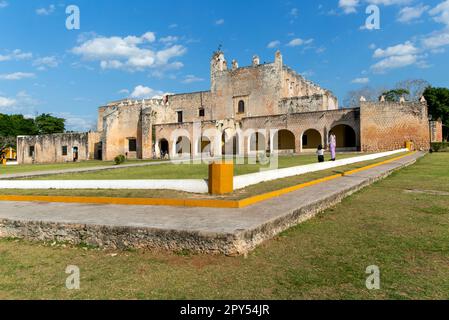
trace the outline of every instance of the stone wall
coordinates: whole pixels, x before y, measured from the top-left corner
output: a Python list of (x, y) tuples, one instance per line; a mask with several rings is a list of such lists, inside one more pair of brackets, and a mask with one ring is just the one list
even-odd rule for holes
[(406, 141), (412, 141), (417, 150), (428, 150), (430, 138), (429, 123), (427, 107), (426, 103), (416, 102), (395, 103), (389, 102), (361, 102), (360, 120), (361, 134), (361, 147), (363, 151), (370, 152), (388, 151), (403, 148)]
[[(285, 146), (288, 151), (298, 153), (306, 149), (316, 149), (319, 143), (327, 147), (329, 134), (332, 130), (336, 132), (338, 145), (341, 151), (346, 150), (360, 150), (360, 128), (359, 123), (360, 109), (341, 109), (328, 111), (310, 112), (268, 116), (248, 117), (237, 121), (232, 119), (226, 120), (182, 123), (162, 124), (155, 125), (156, 155), (159, 155), (159, 145), (161, 140), (167, 140), (171, 157), (175, 151), (176, 141), (180, 135), (187, 136), (191, 145), (191, 151), (194, 156), (198, 155), (200, 149), (198, 145), (202, 136), (206, 136), (211, 143), (212, 155), (216, 156), (222, 154), (222, 141), (224, 136), (227, 142), (236, 144), (235, 153), (242, 155), (255, 151), (251, 146), (251, 139), (255, 139), (254, 135), (258, 134), (263, 142), (262, 149), (269, 152), (276, 150), (276, 146), (271, 143), (275, 139), (276, 131), (283, 131), (287, 134), (278, 135), (279, 141), (278, 151)], [(348, 139), (344, 135), (347, 130), (353, 133), (353, 143), (346, 144)], [(307, 146), (303, 146), (303, 136), (313, 131)], [(215, 137), (208, 133), (217, 128), (219, 134)], [(309, 143), (319, 139), (318, 143)], [(346, 128), (346, 130), (339, 130), (339, 128)], [(320, 137), (315, 139), (316, 135)]]
[[(72, 162), (74, 158), (74, 148), (78, 148), (78, 161), (89, 160), (89, 133), (65, 133), (63, 134), (57, 134), (34, 136), (19, 136), (17, 139), (17, 156), (19, 164), (44, 163)], [(67, 147), (67, 155), (63, 155), (63, 147)], [(31, 152), (30, 147), (34, 147), (34, 153)], [(96, 135), (93, 135), (91, 141), (93, 141)]]
[[(134, 104), (123, 106), (111, 107), (106, 110), (103, 122), (102, 141), (103, 148), (102, 151), (102, 156), (103, 160), (113, 160), (118, 154), (127, 155), (129, 159), (142, 158), (141, 114), (142, 104)], [(129, 139), (136, 139), (137, 143), (137, 151), (129, 151)]]
[(436, 121), (432, 121), (430, 122), (431, 134), (431, 142), (443, 142), (443, 127), (441, 119)]

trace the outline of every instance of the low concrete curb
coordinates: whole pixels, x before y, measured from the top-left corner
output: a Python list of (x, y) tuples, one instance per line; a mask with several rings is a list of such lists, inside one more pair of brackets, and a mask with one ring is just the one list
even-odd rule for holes
[[(66, 222), (56, 217), (50, 222), (51, 218), (34, 219), (32, 213), (21, 219), (13, 218), (14, 214), (3, 213), (0, 209), (0, 237), (20, 238), (35, 241), (58, 241), (76, 244), (84, 243), (110, 249), (145, 248), (174, 251), (185, 250), (210, 254), (241, 255), (253, 250), (257, 245), (287, 229), (311, 218), (320, 212), (338, 203), (344, 198), (373, 183), (388, 176), (395, 171), (415, 163), (416, 159), (424, 155), (424, 153), (417, 153), (394, 162), (307, 188), (243, 209), (173, 208), (167, 207), (161, 210), (159, 215), (172, 215), (171, 220), (164, 216), (162, 223), (155, 218), (148, 220), (148, 215), (154, 214), (155, 207), (145, 207), (148, 211), (142, 211), (142, 216), (132, 215), (137, 208), (129, 208), (129, 218), (121, 216), (119, 221), (108, 219), (105, 215), (94, 218), (95, 212), (88, 216), (66, 218)], [(89, 206), (94, 210), (101, 206)], [(24, 205), (15, 203), (9, 205)], [(76, 210), (83, 207), (73, 207)], [(100, 225), (99, 220), (104, 219)]]

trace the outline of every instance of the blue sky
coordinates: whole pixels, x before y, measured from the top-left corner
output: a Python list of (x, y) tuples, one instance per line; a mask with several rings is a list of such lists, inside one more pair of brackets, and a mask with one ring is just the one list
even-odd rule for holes
[[(142, 0), (73, 0), (69, 2), (30, 0), (0, 0), (0, 113), (22, 113), (30, 116), (44, 112), (67, 118), (68, 130), (89, 130), (95, 125), (97, 108), (107, 102), (131, 96), (137, 99), (156, 96), (166, 92), (173, 93), (209, 90), (209, 62), (212, 52), (221, 45), (228, 61), (236, 58), (241, 66), (250, 64), (253, 55), (258, 54), (262, 62), (272, 62), (276, 48), (283, 53), (285, 63), (311, 80), (332, 91), (343, 101), (347, 92), (364, 86), (392, 86), (400, 80), (422, 78), (437, 86), (449, 86), (449, 67), (447, 50), (449, 46), (449, 0), (320, 0), (316, 1), (236, 0), (227, 1), (201, 0), (156, 1)], [(377, 5), (380, 11), (380, 30), (365, 29), (366, 9), (371, 4)], [(66, 8), (70, 4), (80, 8), (80, 30), (66, 29)]]

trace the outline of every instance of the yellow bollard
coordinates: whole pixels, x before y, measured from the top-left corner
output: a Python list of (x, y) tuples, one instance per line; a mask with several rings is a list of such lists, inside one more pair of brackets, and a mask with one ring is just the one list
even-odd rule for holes
[(7, 159), (6, 161), (6, 159), (2, 159), (2, 165), (5, 166), (6, 166)]
[(406, 144), (406, 148), (410, 151), (413, 151), (413, 142), (409, 141), (408, 141), (404, 144)]
[(234, 166), (233, 162), (214, 162), (209, 165), (209, 193), (213, 195), (221, 195), (233, 192), (233, 174)]

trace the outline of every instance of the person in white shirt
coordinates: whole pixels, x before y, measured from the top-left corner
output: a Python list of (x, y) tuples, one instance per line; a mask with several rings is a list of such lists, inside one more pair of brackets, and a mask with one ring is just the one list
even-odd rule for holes
[(318, 162), (324, 162), (324, 150), (322, 146), (323, 145), (319, 145), (317, 150), (316, 153), (318, 157)]

